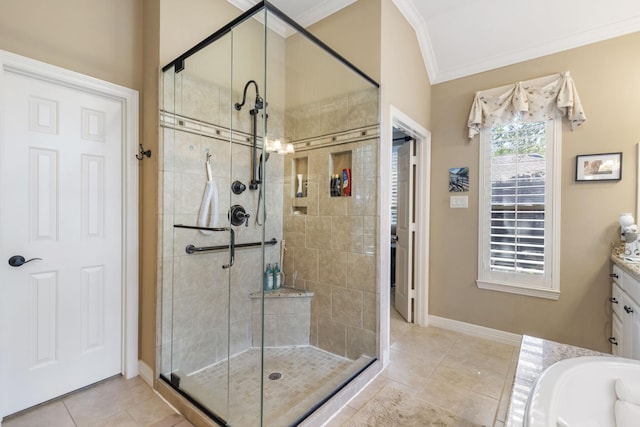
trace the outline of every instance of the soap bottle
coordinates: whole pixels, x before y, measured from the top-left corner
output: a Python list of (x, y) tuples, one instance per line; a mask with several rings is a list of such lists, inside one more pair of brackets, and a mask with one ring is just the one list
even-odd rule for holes
[(273, 270), (273, 289), (279, 289), (281, 285), (281, 274), (280, 269), (278, 263), (276, 263)]
[(264, 291), (268, 291), (273, 289), (273, 277), (274, 279), (273, 271), (270, 264), (267, 264), (266, 271), (265, 269), (263, 283)]

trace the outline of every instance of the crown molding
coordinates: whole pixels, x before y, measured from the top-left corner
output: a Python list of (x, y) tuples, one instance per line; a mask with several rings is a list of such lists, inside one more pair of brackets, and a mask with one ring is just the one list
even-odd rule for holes
[(431, 84), (435, 84), (439, 73), (438, 65), (428, 31), (427, 25), (422, 16), (415, 6), (412, 0), (392, 0), (400, 12), (414, 29), (429, 78)]
[(439, 72), (432, 84), (439, 83), (479, 73), (541, 57), (576, 48), (632, 33), (640, 31), (640, 15), (625, 20), (575, 33), (567, 37), (550, 42), (541, 43), (492, 57), (482, 62), (470, 64), (465, 66)]
[(640, 15), (631, 17), (625, 20), (593, 28), (564, 37), (555, 41), (541, 43), (488, 58), (482, 62), (470, 63), (453, 69), (441, 70), (438, 64), (429, 35), (427, 25), (420, 13), (415, 6), (415, 0), (393, 0), (394, 3), (415, 31), (428, 75), (432, 85), (483, 72), (579, 47), (631, 33), (640, 31)]

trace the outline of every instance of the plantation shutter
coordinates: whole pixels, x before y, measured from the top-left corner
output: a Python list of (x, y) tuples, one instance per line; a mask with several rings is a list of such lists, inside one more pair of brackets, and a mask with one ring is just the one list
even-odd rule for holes
[(544, 274), (545, 258), (545, 221), (546, 183), (545, 137), (546, 127), (544, 121), (535, 123), (515, 123), (511, 125), (493, 128), (491, 145), (490, 242), (490, 270), (495, 271), (540, 275)]

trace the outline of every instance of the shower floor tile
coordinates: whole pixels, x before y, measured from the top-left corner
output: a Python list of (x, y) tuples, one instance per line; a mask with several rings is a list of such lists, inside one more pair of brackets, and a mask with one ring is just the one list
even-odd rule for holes
[[(252, 427), (259, 424), (261, 383), (264, 382), (264, 415), (265, 425), (274, 426), (289, 426), (354, 372), (368, 362), (370, 358), (362, 358), (357, 361), (352, 361), (332, 354), (311, 346), (264, 348), (264, 376), (260, 376), (261, 351), (257, 348), (253, 348), (231, 358), (230, 362), (224, 361), (188, 375), (181, 374), (181, 388), (201, 403), (226, 420), (230, 425), (242, 427)], [(281, 374), (281, 378), (273, 380), (269, 379), (270, 374)], [(230, 379), (227, 384), (227, 374)]]

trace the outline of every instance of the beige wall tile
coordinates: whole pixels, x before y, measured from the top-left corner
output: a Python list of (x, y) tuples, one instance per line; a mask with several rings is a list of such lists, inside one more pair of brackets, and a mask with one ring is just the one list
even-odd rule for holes
[(348, 253), (347, 282), (347, 288), (366, 290), (367, 292), (376, 293), (376, 273), (375, 256), (366, 254)]
[(377, 295), (373, 293), (367, 292), (363, 292), (363, 328), (370, 331), (375, 332), (377, 331)]
[(349, 215), (377, 215), (377, 178), (362, 178), (354, 177), (352, 187), (352, 197), (348, 197), (349, 201), (348, 209)]
[(333, 286), (332, 289), (332, 320), (347, 325), (361, 327), (362, 325), (363, 311), (363, 291), (347, 289)]
[(282, 314), (277, 316), (277, 346), (300, 345), (309, 345), (310, 325), (310, 316), (308, 312), (307, 314)]
[(363, 248), (363, 217), (359, 216), (348, 216), (336, 217), (332, 217), (331, 232), (331, 248), (339, 251), (354, 252), (361, 253)]
[(324, 216), (308, 216), (306, 227), (306, 245), (308, 248), (327, 249), (331, 248), (332, 238), (332, 218)]
[(373, 357), (376, 353), (376, 332), (349, 326), (347, 329), (347, 358), (354, 360), (361, 356), (366, 356)]
[(327, 250), (319, 250), (319, 282), (326, 285), (334, 285), (344, 287), (347, 285), (347, 274), (348, 258), (346, 252), (340, 252), (336, 250), (329, 251)]
[(322, 188), (325, 184), (321, 183), (319, 189), (320, 193), (319, 198), (319, 215), (336, 216), (346, 216), (348, 213), (348, 204), (351, 197), (330, 197), (329, 192), (329, 178), (327, 175), (326, 182), (326, 187)]
[(346, 325), (331, 320), (322, 316), (318, 316), (317, 322), (318, 322), (317, 330), (318, 338), (317, 346), (325, 350), (335, 354), (345, 356), (346, 354)]
[(317, 346), (319, 347), (318, 342), (318, 316), (312, 315), (310, 319), (310, 345)]
[(313, 316), (318, 316), (331, 317), (331, 286), (326, 285), (308, 281), (306, 289), (314, 293), (311, 303), (310, 311)]
[(316, 282), (318, 281), (318, 250), (314, 249), (296, 248), (294, 266), (295, 264), (295, 270), (298, 271), (298, 277), (303, 280), (308, 280)]

